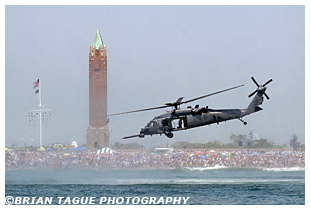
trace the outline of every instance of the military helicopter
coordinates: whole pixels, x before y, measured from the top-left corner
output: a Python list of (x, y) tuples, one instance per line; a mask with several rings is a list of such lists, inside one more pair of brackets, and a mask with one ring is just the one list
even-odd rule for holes
[(246, 109), (210, 109), (208, 106), (204, 107), (199, 107), (199, 105), (195, 105), (195, 107), (188, 106), (187, 108), (180, 108), (180, 105), (192, 102), (201, 99), (224, 92), (238, 88), (245, 85), (241, 85), (226, 89), (202, 96), (185, 101), (183, 101), (183, 97), (178, 98), (175, 102), (169, 103), (164, 104), (166, 105), (161, 106), (143, 109), (125, 112), (108, 115), (109, 116), (113, 116), (132, 113), (172, 107), (172, 111), (163, 114), (155, 117), (143, 128), (141, 129), (140, 134), (123, 137), (123, 139), (138, 137), (142, 138), (148, 135), (164, 134), (169, 138), (173, 138), (173, 132), (178, 131), (185, 130), (197, 127), (208, 125), (215, 123), (219, 124), (219, 122), (236, 119), (240, 120), (245, 126), (248, 123), (241, 118), (245, 116), (263, 110), (259, 107), (263, 102), (263, 95), (268, 99), (270, 98), (265, 92), (267, 88), (266, 85), (272, 82), (272, 78), (262, 85), (259, 85), (255, 79), (251, 77), (252, 81), (257, 85), (257, 89), (251, 93), (248, 97), (252, 97), (255, 93), (255, 96)]

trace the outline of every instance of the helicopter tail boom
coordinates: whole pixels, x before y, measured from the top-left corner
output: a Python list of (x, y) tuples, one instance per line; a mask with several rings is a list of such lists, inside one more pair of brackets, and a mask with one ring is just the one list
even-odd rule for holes
[(261, 105), (263, 102), (263, 94), (262, 92), (258, 92), (247, 108), (247, 114), (250, 114), (261, 110), (263, 109), (258, 106)]

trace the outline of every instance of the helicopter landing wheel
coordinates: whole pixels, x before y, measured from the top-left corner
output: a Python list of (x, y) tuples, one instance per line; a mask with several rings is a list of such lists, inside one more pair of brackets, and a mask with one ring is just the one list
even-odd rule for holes
[(173, 136), (173, 133), (169, 132), (171, 133), (167, 133), (166, 136), (169, 138), (173, 138), (174, 134)]
[(245, 121), (240, 118), (237, 118), (245, 125), (247, 125), (247, 122)]

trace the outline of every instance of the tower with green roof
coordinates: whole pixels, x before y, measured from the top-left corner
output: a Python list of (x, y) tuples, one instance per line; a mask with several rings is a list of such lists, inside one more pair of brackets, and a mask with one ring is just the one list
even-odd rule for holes
[(106, 47), (103, 43), (99, 30), (97, 30), (95, 38), (93, 43), (90, 47), (89, 54), (89, 126), (87, 130), (87, 148), (101, 148), (110, 146), (109, 129), (107, 123), (108, 119), (107, 118), (107, 54)]

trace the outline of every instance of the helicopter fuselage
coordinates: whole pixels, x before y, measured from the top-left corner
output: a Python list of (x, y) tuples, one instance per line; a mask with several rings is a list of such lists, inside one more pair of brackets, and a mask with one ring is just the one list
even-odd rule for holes
[(248, 114), (249, 114), (247, 109), (220, 109), (218, 110), (214, 109), (210, 109), (206, 107), (199, 107), (197, 108), (189, 108), (185, 109), (175, 110), (169, 113), (166, 113), (156, 117), (152, 120), (143, 128), (142, 128), (140, 137), (144, 137), (144, 135), (164, 134), (168, 136), (168, 137), (173, 136), (169, 133), (176, 131), (189, 129), (193, 128), (207, 125), (221, 122), (234, 119), (239, 119)]

